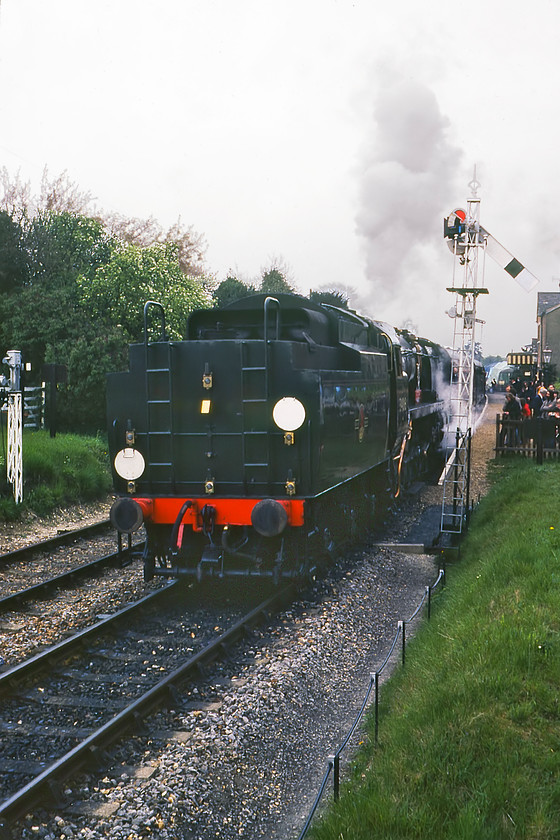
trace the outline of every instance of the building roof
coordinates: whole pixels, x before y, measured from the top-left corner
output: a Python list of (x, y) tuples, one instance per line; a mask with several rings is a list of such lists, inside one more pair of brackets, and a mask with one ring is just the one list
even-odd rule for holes
[(560, 292), (539, 292), (537, 295), (537, 318), (541, 317), (546, 311), (560, 304)]
[(560, 303), (558, 304), (550, 307), (543, 312), (542, 317), (546, 317), (550, 315), (560, 309)]

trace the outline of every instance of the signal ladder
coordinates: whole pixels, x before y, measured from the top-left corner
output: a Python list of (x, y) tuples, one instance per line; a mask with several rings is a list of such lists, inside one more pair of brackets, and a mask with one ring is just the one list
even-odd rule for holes
[(460, 535), (468, 517), (470, 472), (470, 453), (472, 422), (475, 350), (476, 307), (478, 295), (488, 293), (487, 289), (478, 287), (478, 261), (479, 249), (485, 247), (485, 239), (479, 224), (480, 200), (476, 195), (478, 183), (474, 178), (471, 185), (473, 195), (468, 200), (468, 211), (454, 211), (445, 223), (445, 234), (449, 240), (449, 245), (464, 270), (462, 285), (455, 284), (447, 290), (455, 294), (455, 306), (448, 312), (454, 319), (454, 333), (451, 381), (449, 435), (456, 435), (440, 482), (443, 488), (440, 531)]

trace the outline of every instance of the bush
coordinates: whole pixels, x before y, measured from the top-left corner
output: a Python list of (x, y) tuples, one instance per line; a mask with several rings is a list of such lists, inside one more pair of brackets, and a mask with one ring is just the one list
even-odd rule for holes
[[(106, 443), (99, 437), (86, 437), (70, 434), (60, 434), (52, 439), (46, 431), (24, 432), (23, 442), (24, 503), (18, 506), (10, 496), (11, 488), (4, 480), (0, 500), (0, 519), (15, 520), (24, 510), (30, 510), (43, 517), (57, 507), (100, 499), (111, 490), (111, 481)], [(0, 462), (5, 471), (5, 458), (2, 454)]]

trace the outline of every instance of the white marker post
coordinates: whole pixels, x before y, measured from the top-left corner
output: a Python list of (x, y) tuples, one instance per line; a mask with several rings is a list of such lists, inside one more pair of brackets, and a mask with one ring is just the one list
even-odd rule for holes
[(23, 398), (21, 386), (21, 351), (9, 350), (2, 361), (10, 367), (10, 377), (8, 385), (7, 442), (7, 480), (12, 486), (15, 503), (23, 502), (23, 474), (22, 451), (23, 407)]

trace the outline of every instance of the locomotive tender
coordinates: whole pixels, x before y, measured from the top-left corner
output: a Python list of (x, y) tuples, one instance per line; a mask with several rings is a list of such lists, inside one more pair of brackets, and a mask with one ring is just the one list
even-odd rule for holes
[[(222, 308), (199, 310), (189, 316), (186, 341), (167, 340), (163, 307), (151, 301), (144, 308), (144, 341), (130, 346), (129, 372), (108, 374), (107, 396), (110, 452), (115, 490), (120, 494), (111, 511), (112, 524), (122, 533), (131, 533), (144, 525), (147, 537), (144, 555), (145, 576), (267, 575), (276, 579), (311, 575), (319, 557), (329, 553), (340, 539), (370, 524), (377, 495), (389, 486), (392, 494), (425, 469), (428, 460), (438, 456), (447, 418), (443, 394), (450, 384), (452, 359), (446, 348), (346, 310), (285, 293), (271, 297), (259, 293)], [(149, 340), (156, 314), (161, 336)]]

